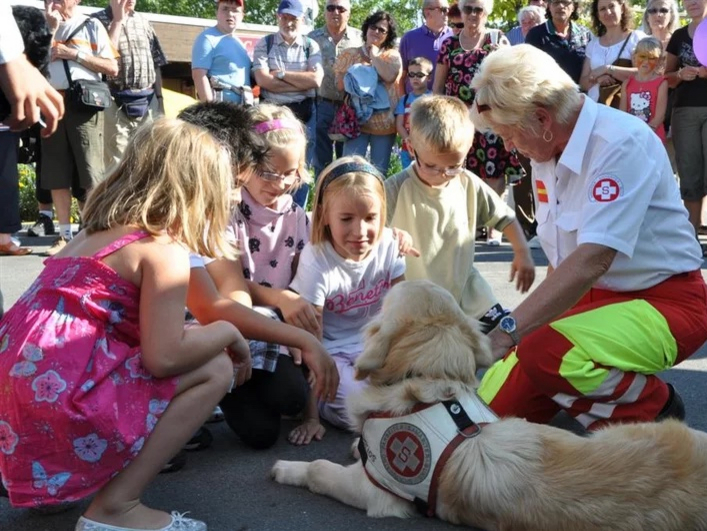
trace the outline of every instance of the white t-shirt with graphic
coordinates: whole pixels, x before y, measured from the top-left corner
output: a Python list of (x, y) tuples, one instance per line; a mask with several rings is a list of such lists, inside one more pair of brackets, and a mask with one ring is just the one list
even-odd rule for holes
[(338, 254), (329, 242), (317, 245), (307, 244), (301, 254), (296, 274), (290, 287), (312, 304), (323, 307), (323, 345), (332, 354), (341, 353), (352, 354), (361, 353), (363, 345), (362, 329), (380, 310), (383, 298), (390, 288), (393, 281), (405, 273), (405, 259), (399, 255), (397, 240), (393, 236), (392, 229), (386, 228), (379, 242), (366, 259), (360, 262), (345, 259)]

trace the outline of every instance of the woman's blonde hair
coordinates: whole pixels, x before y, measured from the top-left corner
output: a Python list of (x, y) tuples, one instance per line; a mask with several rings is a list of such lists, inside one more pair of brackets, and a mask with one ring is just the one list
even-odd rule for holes
[(468, 108), (462, 101), (455, 97), (436, 95), (429, 95), (417, 99), (412, 105), (410, 111), (410, 135), (413, 146), (418, 150), (425, 149), (438, 153), (448, 153), (469, 150), (474, 139), (474, 126), (469, 116)]
[[(288, 107), (272, 104), (260, 104), (254, 108), (253, 120), (256, 132), (262, 134), (266, 145), (268, 149), (289, 149), (292, 143), (300, 144), (299, 149), (301, 153), (299, 169), (301, 180), (292, 189), (296, 189), (304, 183), (310, 184), (312, 179), (305, 167), (306, 149), (307, 138), (304, 126), (301, 122)], [(267, 164), (268, 156), (266, 156), (263, 164)], [(261, 166), (258, 170), (265, 170)]]
[(165, 232), (177, 241), (184, 243), (192, 252), (211, 257), (223, 256), (234, 257), (234, 249), (224, 238), (229, 216), (229, 199), (233, 180), (230, 155), (227, 149), (205, 130), (177, 119), (161, 118), (138, 129), (128, 145), (123, 158), (117, 167), (101, 182), (92, 189), (83, 212), (84, 227), (88, 234), (126, 225), (133, 225), (155, 236)]
[(649, 0), (647, 3), (643, 13), (642, 22), (642, 30), (648, 35), (652, 35), (652, 30), (649, 23), (649, 15), (648, 11), (654, 4), (661, 3), (667, 4), (670, 18), (667, 29), (669, 36), (673, 34), (676, 29), (680, 26), (680, 18), (677, 3), (675, 0)]
[[(386, 220), (386, 198), (382, 175), (370, 163), (360, 156), (344, 156), (331, 163), (322, 171), (317, 180), (312, 212), (312, 224), (310, 240), (312, 244), (320, 244), (326, 241), (331, 241), (331, 235), (326, 220), (328, 212), (328, 208), (333, 198), (344, 194), (349, 197), (356, 196), (374, 195), (378, 197), (381, 203), (380, 222), (377, 239), (381, 237)], [(354, 170), (332, 178), (332, 173), (343, 164), (353, 164), (357, 167)]]
[(522, 44), (510, 47), (502, 47), (486, 57), (472, 81), (471, 86), (475, 91), (475, 98), (471, 113), (472, 122), (481, 130), (492, 129), (486, 118), (492, 118), (493, 122), (502, 125), (512, 126), (539, 135), (540, 125), (535, 117), (535, 112), (538, 107), (543, 107), (553, 114), (556, 121), (562, 124), (569, 123), (572, 116), (582, 104), (579, 88), (569, 75), (545, 52), (531, 45)]

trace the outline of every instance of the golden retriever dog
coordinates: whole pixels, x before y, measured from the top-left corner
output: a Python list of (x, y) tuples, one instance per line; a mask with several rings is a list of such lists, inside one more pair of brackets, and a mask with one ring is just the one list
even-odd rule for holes
[[(614, 425), (584, 438), (567, 431), (514, 418), (496, 420), (475, 428), (452, 452), (435, 481), (435, 499), (432, 494), (425, 509), (446, 521), (490, 530), (537, 531), (684, 531), (707, 530), (707, 435), (674, 420), (657, 423)], [(385, 464), (416, 466), (430, 455), (405, 447), (399, 441), (368, 440), (364, 423), (381, 415), (405, 415), (428, 405), (454, 401), (471, 404), (467, 415), (488, 420), (475, 394), (477, 364), (482, 367), (490, 362), (488, 339), (479, 332), (477, 324), (462, 313), (452, 296), (445, 290), (427, 281), (407, 281), (393, 287), (385, 299), (380, 313), (367, 328), (364, 351), (356, 362), (359, 379), (368, 379), (369, 387), (348, 400), (349, 417), (366, 440), (363, 453), (368, 463), (393, 449)], [(374, 479), (361, 460), (347, 467), (320, 459), (311, 463), (278, 461), (272, 469), (272, 477), (279, 483), (304, 487), (366, 511), (371, 517), (411, 517), (421, 505), (391, 493)], [(434, 462), (414, 471), (421, 476), (438, 472)], [(395, 471), (405, 482), (408, 478), (400, 465)]]

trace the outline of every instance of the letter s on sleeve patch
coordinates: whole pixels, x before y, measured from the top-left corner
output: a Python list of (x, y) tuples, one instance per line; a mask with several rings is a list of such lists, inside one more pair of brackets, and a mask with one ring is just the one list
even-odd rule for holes
[(590, 201), (604, 203), (613, 201), (620, 197), (623, 193), (623, 185), (620, 179), (613, 175), (605, 174), (596, 178), (589, 187), (589, 197)]

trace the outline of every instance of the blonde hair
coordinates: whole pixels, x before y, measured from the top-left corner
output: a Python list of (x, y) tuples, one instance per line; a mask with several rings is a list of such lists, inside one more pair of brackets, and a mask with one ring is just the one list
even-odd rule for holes
[(312, 211), (312, 223), (310, 240), (313, 245), (321, 244), (326, 241), (331, 241), (331, 235), (325, 222), (328, 212), (328, 206), (334, 198), (344, 194), (350, 197), (354, 196), (377, 195), (381, 203), (380, 222), (376, 243), (381, 236), (386, 220), (386, 198), (384, 186), (382, 180), (372, 174), (365, 171), (357, 171), (343, 174), (332, 180), (327, 179), (328, 174), (341, 165), (348, 163), (357, 163), (371, 167), (370, 163), (360, 156), (343, 156), (330, 164), (322, 171), (317, 180)]
[(642, 39), (637, 43), (632, 54), (634, 56), (639, 53), (647, 53), (655, 55), (657, 59), (661, 58), (663, 53), (663, 46), (660, 40), (655, 37), (650, 36)]
[[(525, 131), (539, 134), (539, 124), (535, 116), (535, 110), (539, 107), (546, 108), (560, 124), (568, 124), (573, 114), (583, 104), (578, 87), (565, 71), (545, 52), (531, 45), (522, 44), (514, 46), (502, 47), (485, 58), (470, 85), (475, 91), (475, 98), (471, 113), (471, 119), (479, 130), (491, 130), (490, 123), (485, 119), (489, 117), (497, 124), (517, 127)], [(486, 110), (479, 112), (479, 106)]]
[(473, 141), (474, 133), (474, 126), (469, 116), (468, 108), (462, 101), (455, 97), (436, 95), (428, 95), (417, 99), (411, 106), (410, 115), (410, 135), (413, 145), (418, 149), (425, 148), (437, 153), (446, 153), (462, 151), (468, 151)]
[(123, 158), (116, 168), (101, 182), (91, 190), (83, 214), (84, 226), (88, 234), (120, 226), (133, 225), (155, 236), (165, 232), (177, 241), (182, 242), (193, 252), (210, 257), (234, 257), (234, 249), (224, 238), (229, 215), (229, 200), (233, 178), (230, 155), (227, 149), (206, 130), (177, 119), (161, 118), (138, 129), (128, 145)]
[[(268, 149), (288, 149), (292, 143), (300, 143), (300, 157), (299, 172), (301, 180), (290, 189), (294, 190), (304, 183), (310, 184), (312, 180), (311, 176), (305, 167), (306, 147), (307, 138), (304, 126), (301, 122), (288, 107), (272, 104), (261, 104), (254, 107), (253, 120), (256, 130), (268, 123), (272, 123), (277, 120), (287, 123), (283, 126), (266, 127), (262, 135)], [(265, 164), (269, 158), (266, 154)]]

